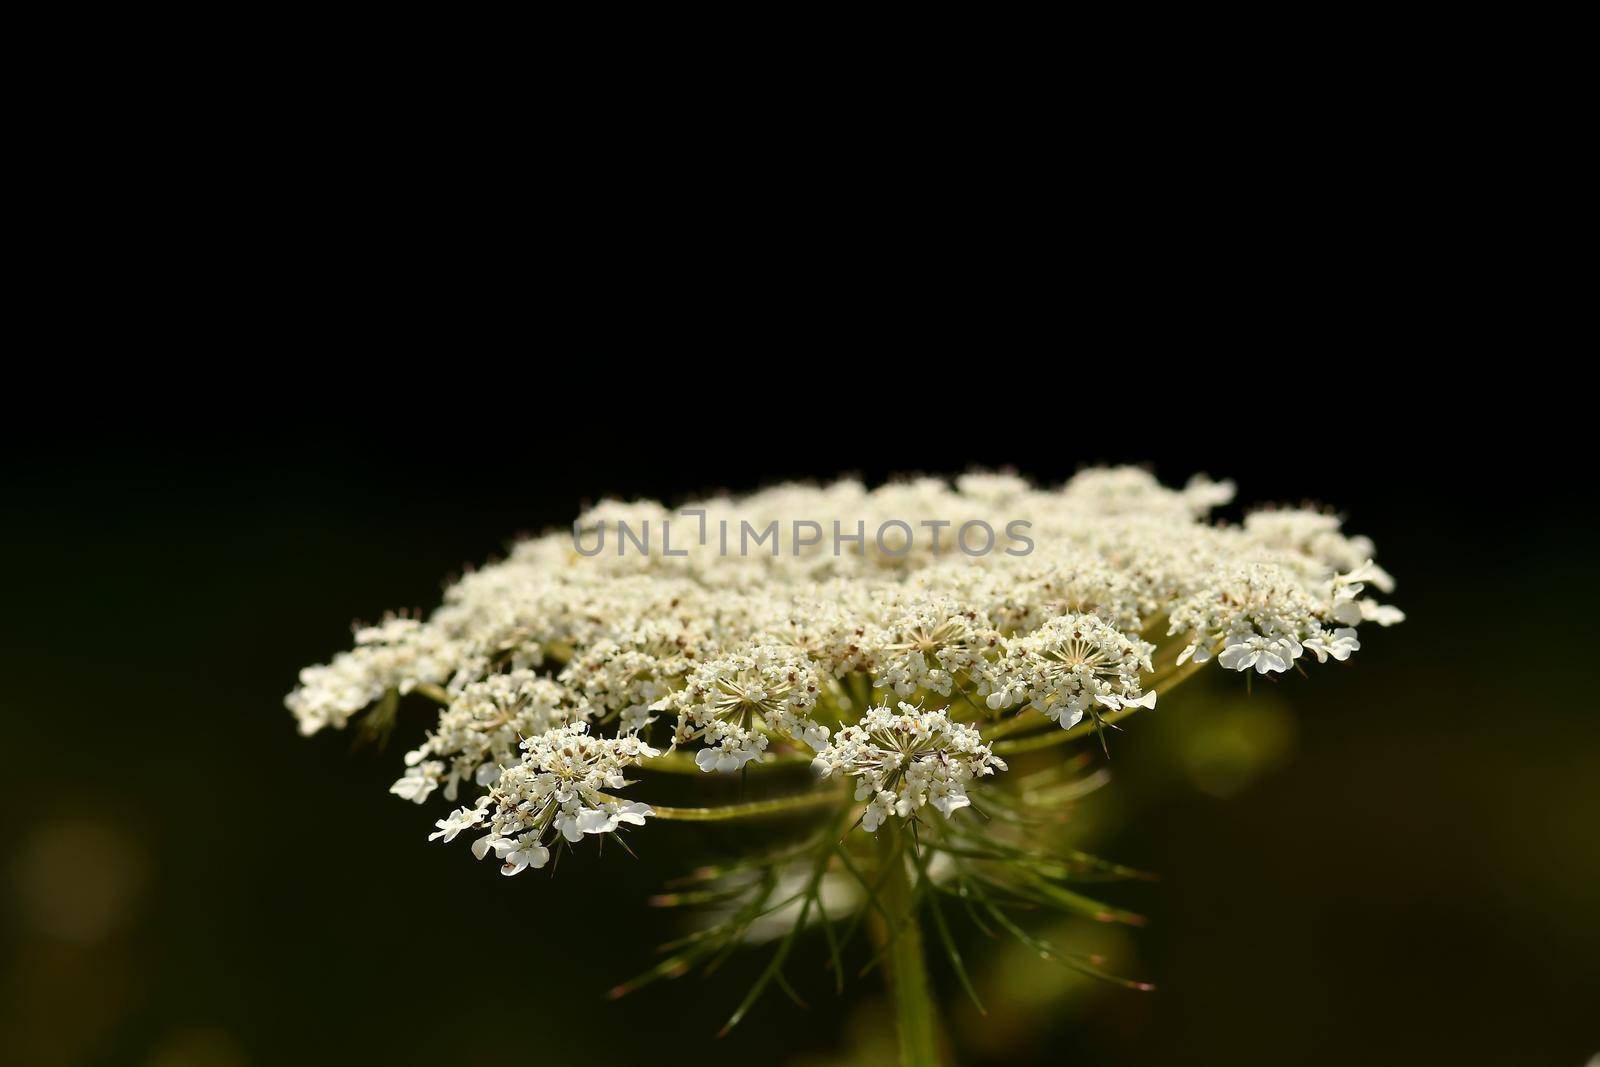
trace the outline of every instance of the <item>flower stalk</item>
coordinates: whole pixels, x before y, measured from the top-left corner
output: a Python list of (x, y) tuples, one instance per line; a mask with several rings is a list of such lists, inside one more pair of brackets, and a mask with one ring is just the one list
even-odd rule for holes
[(915, 891), (903, 848), (912, 847), (898, 824), (888, 824), (878, 835), (878, 854), (880, 862), (881, 903), (885, 921), (886, 956), (891, 990), (895, 1008), (901, 1067), (939, 1067), (937, 1030)]
[[(654, 818), (678, 821), (719, 821), (781, 815), (792, 812), (839, 804), (847, 795), (841, 790), (829, 790), (745, 803), (707, 807), (673, 807), (649, 804)], [(600, 794), (604, 800), (620, 802), (620, 798), (605, 794)]]

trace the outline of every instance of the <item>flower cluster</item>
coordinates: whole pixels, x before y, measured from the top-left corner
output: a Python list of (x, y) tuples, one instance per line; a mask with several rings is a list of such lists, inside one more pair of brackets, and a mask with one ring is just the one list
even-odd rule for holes
[(1154, 707), (1156, 692), (1141, 693), (1140, 671), (1152, 672), (1151, 655), (1156, 646), (1125, 635), (1093, 615), (1071, 614), (1055, 618), (1029, 633), (1006, 641), (1004, 655), (983, 673), (979, 691), (987, 694), (986, 702), (991, 710), (1006, 709), (1021, 701), (1066, 728), (1076, 725), (1094, 703), (1114, 710), (1127, 706)]
[(885, 706), (867, 709), (858, 724), (843, 728), (815, 758), (812, 765), (824, 779), (838, 773), (858, 778), (854, 799), (869, 802), (861, 817), (863, 829), (873, 833), (889, 816), (908, 817), (929, 803), (946, 817), (971, 804), (965, 788), (973, 779), (1007, 769), (1005, 762), (994, 756), (975, 728), (951, 721), (945, 711), (925, 711), (902, 702), (897, 713)]
[(680, 713), (674, 743), (702, 740), (705, 744), (695, 759), (704, 771), (735, 771), (756, 758), (767, 748), (766, 730), (817, 748), (826, 743), (828, 729), (809, 718), (818, 696), (820, 679), (807, 657), (780, 646), (757, 645), (746, 650), (717, 658), (700, 666), (689, 677), (685, 687), (659, 702), (656, 708), (675, 708)]
[(891, 688), (902, 697), (924, 689), (949, 697), (955, 677), (982, 664), (986, 654), (1000, 645), (1000, 635), (983, 614), (952, 597), (938, 594), (923, 594), (915, 597), (878, 629), (873, 645), (880, 650), (874, 662), (875, 687)]
[(655, 812), (646, 804), (620, 801), (602, 791), (627, 786), (622, 769), (660, 753), (632, 735), (611, 739), (589, 736), (586, 723), (573, 723), (524, 740), (522, 762), (501, 772), (492, 790), (471, 809), (463, 808), (437, 823), (439, 831), (430, 837), (451, 840), (462, 829), (488, 821), (489, 833), (473, 843), (473, 854), (481, 860), (491, 850), (503, 861), (502, 874), (514, 875), (528, 868), (542, 868), (550, 858), (549, 845), (559, 839), (574, 844), (587, 835), (611, 833), (622, 824), (641, 825)]
[[(567, 529), (523, 540), (502, 561), (464, 575), (428, 619), (393, 617), (356, 632), (354, 648), (304, 672), (286, 702), (303, 733), (342, 727), (371, 704), (393, 711), (399, 696), (416, 691), (440, 706), (392, 791), (408, 801), (465, 803), (438, 825), (441, 838), (487, 824), (478, 852), (496, 851), (512, 871), (543, 864), (549, 847), (644, 821), (648, 808), (612, 799), (626, 766), (725, 773), (818, 754), (819, 766), (866, 782), (864, 826), (932, 804), (947, 814), (965, 804), (968, 784), (1002, 767), (983, 746), (984, 736), (1075, 724), (1103, 709), (1149, 708), (1176, 672), (1216, 661), (1218, 669), (1274, 675), (1309, 660), (1343, 662), (1361, 648), (1360, 628), (1401, 621), (1400, 610), (1371, 598), (1394, 587), (1366, 538), (1344, 534), (1335, 516), (1307, 509), (1262, 510), (1235, 524), (1214, 521), (1211, 510), (1231, 500), (1233, 486), (1200, 478), (1175, 491), (1136, 467), (1084, 471), (1061, 487), (1043, 488), (1006, 473), (899, 481), (870, 490), (856, 481), (775, 487), (743, 498), (716, 497), (673, 511), (658, 503), (605, 501), (579, 518), (578, 528), (672, 526), (671, 551), (591, 551)], [(1022, 533), (1032, 550), (968, 554), (953, 537), (965, 524)], [(726, 552), (713, 530), (778, 527), (777, 551)], [(910, 528), (917, 536), (888, 542), (797, 539), (819, 524), (844, 531)], [(866, 708), (873, 692), (943, 712)]]
[(421, 682), (436, 682), (449, 672), (450, 649), (448, 643), (439, 641), (421, 622), (403, 617), (390, 617), (380, 625), (356, 629), (354, 649), (335, 658), (330, 664), (308, 667), (300, 672), (298, 687), (286, 698), (286, 704), (297, 720), (301, 734), (310, 735), (325, 727), (343, 728), (351, 717), (379, 699), (391, 688), (403, 694)]
[(584, 709), (574, 709), (564, 704), (567, 694), (563, 687), (525, 668), (490, 676), (466, 686), (439, 717), (438, 723), (421, 745), (406, 754), (407, 773), (392, 786), (390, 792), (420, 804), (441, 784), (446, 800), (456, 801), (460, 784), (464, 779), (484, 787), (499, 778), (499, 767), (517, 762), (520, 740), (566, 723), (570, 718), (583, 716)]

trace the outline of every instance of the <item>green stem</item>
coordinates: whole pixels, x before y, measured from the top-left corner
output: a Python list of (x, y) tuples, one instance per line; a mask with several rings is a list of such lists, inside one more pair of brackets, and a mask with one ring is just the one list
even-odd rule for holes
[[(645, 759), (636, 765), (640, 770), (708, 779), (713, 777), (696, 765), (692, 752), (681, 749)], [(750, 767), (759, 770), (776, 767), (789, 767), (810, 766), (814, 757), (801, 753), (775, 755), (769, 753), (765, 758), (751, 762)]]
[[(656, 818), (678, 821), (717, 821), (779, 815), (812, 808), (840, 804), (849, 794), (839, 790), (823, 791), (773, 799), (713, 807), (672, 807), (648, 802)], [(603, 800), (620, 802), (632, 799), (599, 793)]]
[(901, 1067), (940, 1067), (934, 1009), (913, 885), (902, 848), (910, 846), (897, 822), (890, 819), (877, 832), (882, 884), (881, 903), (892, 927), (885, 934), (890, 940), (887, 963), (897, 1019)]

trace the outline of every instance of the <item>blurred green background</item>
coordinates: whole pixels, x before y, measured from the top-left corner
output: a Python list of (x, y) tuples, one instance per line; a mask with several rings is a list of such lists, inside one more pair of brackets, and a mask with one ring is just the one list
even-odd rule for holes
[(613, 443), (488, 417), (464, 428), (396, 428), (359, 440), (207, 427), (163, 445), (136, 430), (73, 443), (8, 443), (2, 542), (11, 601), (5, 632), (6, 837), (0, 886), (0, 1047), (12, 1063), (177, 1065), (537, 1063), (886, 1064), (893, 1040), (874, 974), (834, 996), (820, 943), (804, 944), (791, 971), (809, 1011), (771, 994), (729, 1038), (712, 1037), (764, 960), (756, 954), (613, 1003), (604, 992), (647, 966), (678, 918), (643, 906), (663, 879), (734, 841), (663, 824), (635, 837), (638, 862), (617, 850), (564, 862), (558, 876), (510, 879), (424, 838), (438, 812), (385, 794), (425, 709), (409, 703), (388, 751), (352, 750), (349, 734), (300, 739), (280, 702), (299, 669), (347, 646), (351, 621), (435, 604), (444, 578), (499, 552), (513, 534), (568, 521), (582, 501), (611, 493), (681, 496), (707, 487), (751, 488), (779, 477), (1010, 464), (1058, 480), (1083, 462), (1150, 460), (1169, 483), (1200, 470), (1238, 480), (1242, 503), (1324, 499), (1376, 541), (1408, 623), (1367, 633), (1353, 661), (1254, 689), (1213, 671), (1114, 738), (1111, 785), (1083, 805), (1078, 843), (1162, 877), (1111, 891), (1151, 919), (1144, 930), (1067, 928), (1061, 937), (1160, 987), (1146, 995), (1081, 980), (964, 927), (964, 943), (992, 1012), (980, 1019), (935, 961), (963, 1064), (1454, 1064), (1580, 1066), (1600, 1048), (1600, 747), (1595, 704), (1594, 541), (1585, 504), (1557, 470), (1496, 480), (1476, 452), (1374, 443), (1322, 464), (1300, 449), (1020, 445), (980, 450), (876, 447), (876, 435), (784, 451), (677, 433), (670, 449), (647, 432)]

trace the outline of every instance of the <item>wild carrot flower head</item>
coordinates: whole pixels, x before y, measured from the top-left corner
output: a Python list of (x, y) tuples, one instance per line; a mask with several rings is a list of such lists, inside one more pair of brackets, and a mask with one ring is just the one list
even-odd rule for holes
[[(507, 875), (548, 865), (560, 850), (642, 828), (648, 820), (749, 818), (806, 813), (816, 822), (815, 861), (792, 849), (738, 868), (768, 872), (749, 883), (753, 900), (797, 879), (817, 909), (798, 908), (800, 926), (822, 909), (821, 889), (857, 870), (862, 839), (897, 842), (920, 871), (1001, 912), (1020, 897), (1088, 907), (1055, 886), (1080, 860), (1043, 860), (1043, 843), (1017, 837), (1083, 792), (1075, 764), (1046, 762), (1059, 745), (1145, 709), (1198, 669), (1276, 676), (1309, 663), (1345, 663), (1363, 647), (1362, 628), (1399, 622), (1404, 615), (1370, 595), (1394, 588), (1367, 538), (1344, 533), (1336, 516), (1308, 509), (1259, 510), (1235, 524), (1215, 521), (1212, 511), (1232, 500), (1233, 486), (1199, 477), (1175, 491), (1136, 467), (1089, 470), (1053, 489), (1000, 473), (899, 481), (871, 490), (856, 481), (775, 487), (741, 498), (722, 496), (670, 509), (656, 502), (603, 501), (566, 529), (521, 541), (504, 560), (465, 575), (428, 619), (393, 617), (356, 631), (353, 648), (303, 672), (286, 702), (303, 734), (343, 727), (364, 710), (392, 724), (401, 697), (418, 693), (436, 706), (391, 791), (407, 801), (453, 803), (430, 836), (447, 841), (473, 829), (475, 855), (495, 854)], [(717, 808), (674, 808), (651, 801), (654, 775), (743, 775), (809, 764), (816, 773), (784, 793)], [(743, 938), (753, 920), (731, 923), (720, 940)], [(1031, 763), (1024, 774), (1006, 773), (1018, 757)]]

